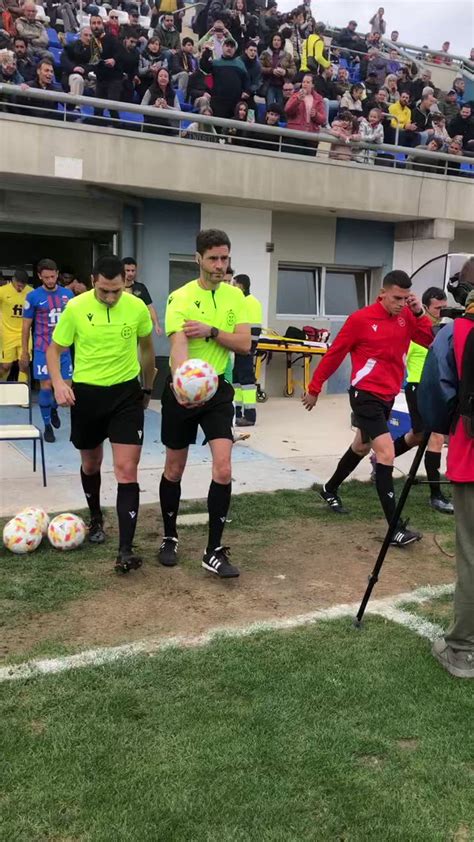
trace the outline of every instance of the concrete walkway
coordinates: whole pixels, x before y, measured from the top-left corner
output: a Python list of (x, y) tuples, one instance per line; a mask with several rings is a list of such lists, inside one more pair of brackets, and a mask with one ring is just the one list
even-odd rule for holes
[[(353, 439), (347, 395), (322, 397), (311, 414), (304, 410), (298, 398), (275, 398), (258, 406), (258, 422), (247, 442), (236, 444), (233, 453), (233, 493), (308, 488), (313, 482), (321, 482), (332, 473), (338, 460)], [(55, 444), (45, 444), (48, 478), (48, 487), (43, 489), (40, 473), (32, 474), (32, 443), (0, 443), (0, 475), (1, 481), (0, 516), (11, 516), (25, 506), (38, 505), (51, 512), (73, 510), (84, 507), (85, 503), (79, 477), (79, 457), (69, 441), (68, 412), (61, 410), (63, 422)], [(164, 462), (164, 451), (159, 437), (160, 407), (159, 401), (153, 401), (147, 416), (144, 445), (139, 477), (143, 503), (157, 502), (159, 484)], [(210, 479), (210, 450), (199, 442), (190, 449), (189, 463), (182, 484), (183, 499), (202, 498), (207, 495)], [(104, 505), (115, 505), (116, 487), (112, 466), (110, 447), (107, 443), (102, 480), (102, 497)], [(355, 478), (368, 480), (370, 469), (368, 460), (364, 460), (355, 473)], [(409, 453), (397, 460), (397, 468), (407, 471), (414, 455)], [(17, 418), (5, 418), (3, 424), (24, 420), (22, 415)], [(41, 421), (35, 406), (34, 421), (42, 428)]]

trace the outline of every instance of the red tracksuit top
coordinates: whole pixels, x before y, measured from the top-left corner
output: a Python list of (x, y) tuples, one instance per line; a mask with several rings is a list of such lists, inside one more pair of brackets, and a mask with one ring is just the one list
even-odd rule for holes
[(321, 391), (324, 383), (338, 368), (349, 352), (352, 362), (351, 385), (375, 395), (388, 402), (392, 401), (399, 392), (403, 383), (407, 351), (412, 340), (422, 346), (429, 347), (434, 339), (431, 322), (427, 315), (415, 317), (409, 308), (405, 307), (397, 317), (389, 314), (378, 299), (375, 303), (359, 310), (349, 316), (327, 353), (323, 357), (316, 370), (309, 385), (308, 392), (313, 395), (318, 395)]

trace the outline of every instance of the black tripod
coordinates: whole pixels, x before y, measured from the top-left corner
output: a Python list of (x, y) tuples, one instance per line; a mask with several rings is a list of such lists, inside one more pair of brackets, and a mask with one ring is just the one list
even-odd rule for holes
[(431, 434), (425, 432), (422, 443), (419, 446), (408, 474), (407, 479), (401, 493), (392, 519), (388, 527), (384, 540), (382, 544), (374, 567), (369, 577), (368, 585), (364, 595), (355, 619), (354, 624), (357, 628), (361, 627), (363, 617), (374, 587), (378, 580), (380, 571), (384, 562), (387, 552), (389, 548), (392, 536), (399, 522), (402, 511), (414, 482)]

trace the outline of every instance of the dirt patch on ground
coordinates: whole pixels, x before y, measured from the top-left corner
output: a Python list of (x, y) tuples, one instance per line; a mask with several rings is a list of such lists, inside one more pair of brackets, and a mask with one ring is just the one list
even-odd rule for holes
[[(3, 656), (21, 655), (46, 642), (79, 648), (116, 644), (148, 637), (197, 634), (217, 626), (238, 626), (261, 620), (270, 620), (309, 612), (338, 603), (355, 602), (361, 598), (383, 537), (383, 523), (320, 523), (306, 519), (287, 522), (284, 526), (275, 525), (271, 541), (255, 546), (251, 536), (234, 531), (228, 535), (234, 549), (233, 559), (241, 568), (240, 579), (223, 581), (200, 569), (195, 529), (184, 529), (179, 543), (183, 565), (170, 569), (163, 568), (151, 559), (139, 570), (120, 578), (112, 572), (106, 588), (68, 605), (62, 610), (32, 617), (11, 629), (2, 628), (2, 652)], [(387, 596), (428, 584), (440, 584), (454, 580), (452, 562), (440, 551), (431, 535), (425, 535), (423, 541), (403, 550), (393, 549), (389, 551), (375, 597)]]

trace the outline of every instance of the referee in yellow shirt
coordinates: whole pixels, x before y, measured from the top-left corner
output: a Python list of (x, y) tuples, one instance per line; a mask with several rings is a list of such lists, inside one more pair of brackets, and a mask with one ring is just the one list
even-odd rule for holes
[[(67, 305), (53, 333), (52, 341), (47, 351), (47, 362), (57, 403), (71, 406), (71, 442), (81, 453), (81, 481), (91, 514), (89, 541), (101, 544), (105, 539), (100, 501), (101, 467), (103, 456), (103, 441), (108, 438), (112, 445), (114, 470), (118, 485), (117, 498), (117, 511), (119, 526), (119, 548), (115, 566), (116, 572), (125, 573), (142, 565), (142, 559), (133, 553), (132, 546), (138, 516), (139, 492), (137, 473), (143, 441), (144, 411), (150, 400), (155, 370), (154, 348), (151, 335), (153, 327), (148, 309), (141, 299), (124, 294), (125, 280), (122, 262), (115, 256), (104, 256), (97, 261), (92, 274), (93, 289), (71, 300)], [(60, 355), (73, 344), (75, 351), (74, 379), (71, 387), (61, 378)], [(139, 383), (140, 364), (140, 355), (144, 384), (143, 390)]]
[[(13, 363), (20, 360), (22, 353), (22, 336), (23, 310), (27, 294), (32, 291), (32, 287), (28, 285), (28, 274), (23, 268), (17, 268), (11, 281), (0, 287), (0, 310), (2, 330), (0, 369), (1, 374), (0, 380), (6, 380), (8, 376)], [(28, 382), (28, 371), (19, 371), (18, 382)]]
[(186, 464), (189, 446), (195, 442), (199, 425), (202, 429), (211, 449), (212, 459), (212, 478), (208, 496), (209, 530), (208, 542), (202, 561), (203, 568), (222, 578), (238, 577), (240, 570), (229, 561), (229, 548), (222, 545), (222, 537), (231, 498), (231, 456), (233, 441), (232, 427), (234, 390), (224, 377), (230, 351), (247, 355), (251, 347), (250, 327), (247, 321), (244, 295), (240, 290), (224, 282), (230, 259), (230, 240), (225, 232), (209, 228), (198, 233), (196, 245), (196, 258), (199, 268), (199, 278), (188, 283), (171, 294), (168, 300), (164, 327), (171, 344), (170, 366), (172, 375), (188, 358), (202, 359), (214, 367), (219, 377), (219, 386), (213, 398), (200, 407), (188, 408), (179, 404), (173, 390), (171, 376), (166, 382), (162, 397), (162, 441), (166, 448), (166, 462), (160, 486), (160, 498), (164, 527), (164, 538), (159, 551), (159, 562), (167, 567), (177, 564), (178, 537), (176, 527), (181, 491), (180, 483)]

